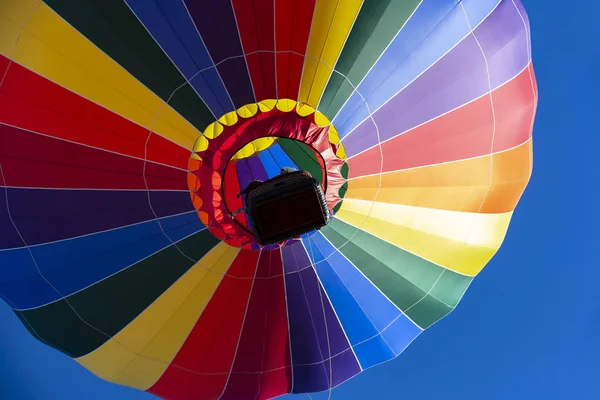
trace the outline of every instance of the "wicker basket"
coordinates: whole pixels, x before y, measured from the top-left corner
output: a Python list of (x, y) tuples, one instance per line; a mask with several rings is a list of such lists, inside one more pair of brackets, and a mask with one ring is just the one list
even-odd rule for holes
[(246, 195), (246, 211), (256, 240), (263, 245), (280, 242), (320, 228), (326, 225), (330, 217), (325, 196), (320, 184), (307, 171), (296, 171), (279, 175), (252, 188)]

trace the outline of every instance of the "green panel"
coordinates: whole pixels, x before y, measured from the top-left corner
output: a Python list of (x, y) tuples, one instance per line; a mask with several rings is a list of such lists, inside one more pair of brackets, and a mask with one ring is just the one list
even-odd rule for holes
[[(211, 112), (156, 42), (123, 0), (44, 0), (50, 7), (98, 47), (157, 95), (169, 104), (198, 129), (202, 130), (215, 119)], [(171, 101), (169, 98), (179, 86)]]
[(411, 15), (419, 4), (421, 0), (365, 0), (357, 19), (335, 66), (335, 70), (344, 75), (352, 84), (347, 81), (343, 76), (337, 73), (333, 73), (321, 98), (318, 109), (332, 120), (353, 92), (353, 87), (358, 85)]
[(173, 245), (82, 291), (68, 297), (69, 302), (86, 324), (74, 313), (64, 299), (39, 308), (23, 311), (15, 311), (33, 335), (54, 347), (74, 357), (79, 357), (89, 353), (100, 346), (120, 331), (142, 312), (195, 264), (194, 260), (199, 260), (211, 249), (220, 242), (206, 229), (178, 242), (178, 246), (191, 260), (186, 257)]
[(353, 242), (347, 242), (347, 238), (337, 232), (329, 227), (321, 228), (321, 233), (347, 258), (401, 310), (406, 310), (426, 295), (426, 292), (415, 286), (405, 278), (393, 271), (383, 263)]
[(284, 151), (296, 165), (302, 170), (308, 171), (312, 176), (322, 184), (322, 178), (323, 172), (320, 164), (314, 151), (306, 145), (295, 140), (289, 139), (279, 138), (278, 143)]
[(414, 321), (421, 321), (418, 323), (424, 330), (447, 315), (453, 310), (453, 307), (449, 307), (448, 305), (442, 303), (433, 297), (428, 296), (415, 305), (410, 309), (405, 314)]
[[(321, 229), (322, 233), (395, 304), (415, 321), (420, 326), (425, 328), (445, 315), (457, 304), (473, 277), (464, 276), (443, 268), (397, 247), (337, 219), (333, 219), (327, 226)], [(353, 239), (348, 242), (349, 237)]]
[(446, 270), (431, 292), (431, 295), (450, 306), (455, 307), (458, 303), (472, 281), (474, 279), (453, 272), (449, 270)]
[(347, 240), (352, 237), (352, 242), (356, 244), (360, 247), (379, 260), (395, 273), (400, 275), (422, 290), (426, 292), (432, 287), (444, 270), (443, 268), (395, 246), (340, 220), (336, 218), (328, 226), (335, 230)]

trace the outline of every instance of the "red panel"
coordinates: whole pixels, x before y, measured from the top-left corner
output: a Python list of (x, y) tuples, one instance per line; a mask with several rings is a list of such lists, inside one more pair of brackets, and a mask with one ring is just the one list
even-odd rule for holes
[(229, 269), (185, 342), (171, 364), (157, 382), (148, 391), (159, 396), (174, 400), (216, 400), (223, 392), (229, 378), (240, 336), (245, 315), (253, 285), (259, 252), (241, 250)]
[[(0, 124), (0, 159), (8, 186), (55, 188), (129, 189), (146, 189), (143, 177), (144, 161), (54, 138), (40, 135), (17, 128)], [(186, 172), (153, 163), (146, 163), (146, 175), (153, 189), (187, 190)]]
[(277, 85), (279, 98), (288, 98), (296, 100), (298, 95), (304, 60), (316, 0), (291, 1), (287, 0), (275, 0), (275, 10), (277, 23), (276, 28), (276, 48), (278, 52), (276, 56), (277, 76)]
[(7, 69), (11, 63), (10, 64), (10, 60), (5, 57), (1, 55), (0, 56), (0, 77), (4, 77), (5, 74)]
[(274, 8), (273, 0), (232, 0), (239, 31), (255, 94), (257, 101), (277, 98), (275, 83), (275, 60), (273, 52), (275, 48), (274, 39)]
[(240, 342), (232, 372), (222, 399), (238, 399), (246, 397), (250, 393), (256, 393), (256, 399), (268, 399), (291, 392), (291, 374), (288, 325), (283, 273), (280, 249), (270, 251), (263, 251), (259, 263), (256, 279), (254, 285)]
[(497, 89), (492, 94), (493, 98), (496, 122), (496, 131), (493, 151), (497, 152), (518, 146), (528, 140), (531, 136), (531, 126), (535, 110), (535, 105), (534, 94), (530, 77), (531, 65), (512, 81)]
[(168, 168), (162, 165), (148, 162), (146, 162), (145, 171), (146, 182), (149, 190), (155, 190), (168, 188), (176, 188), (180, 190), (189, 190), (187, 183), (187, 171), (177, 170), (179, 169)]
[[(490, 97), (486, 95), (464, 106), (398, 136), (382, 144), (384, 160), (383, 172), (392, 171), (465, 159), (489, 154), (494, 127)], [(495, 116), (494, 152), (502, 151), (524, 143), (531, 135), (531, 122), (534, 110), (533, 95), (529, 73), (527, 68), (513, 80), (492, 92)], [(381, 168), (379, 147), (375, 147), (348, 160), (351, 178), (372, 174), (378, 174)]]
[[(35, 132), (135, 157), (144, 158), (144, 147), (149, 135), (148, 130), (52, 82), (13, 62), (0, 89), (0, 122)], [(151, 138), (146, 156), (149, 160), (186, 169), (190, 152), (183, 148), (163, 138)], [(0, 55), (0, 71), (7, 60)]]

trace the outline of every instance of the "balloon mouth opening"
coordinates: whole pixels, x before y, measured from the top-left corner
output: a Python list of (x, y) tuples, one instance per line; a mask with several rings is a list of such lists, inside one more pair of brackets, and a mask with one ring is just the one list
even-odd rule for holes
[[(221, 188), (227, 213), (240, 227), (253, 236), (260, 246), (283, 245), (299, 240), (301, 235), (320, 229), (328, 223), (331, 215), (325, 196), (327, 189), (327, 176), (324, 157), (313, 147), (299, 140), (278, 136), (257, 139), (241, 148), (228, 162), (225, 168), (225, 176), (236, 175), (237, 179), (233, 178), (229, 179), (230, 184), (224, 183)], [(290, 158), (286, 158), (287, 152), (299, 154), (303, 160), (302, 169)], [(253, 153), (244, 150), (248, 147), (262, 149)], [(268, 139), (268, 146), (257, 142), (264, 141)], [(231, 196), (231, 191), (237, 191), (236, 196)], [(256, 164), (259, 159), (262, 164)], [(236, 171), (229, 171), (229, 167)]]
[[(334, 127), (322, 114), (306, 112), (306, 105), (289, 100), (273, 100), (268, 108), (264, 102), (248, 105), (224, 116), (209, 126), (197, 140), (189, 160), (188, 183), (191, 199), (200, 219), (212, 234), (232, 246), (254, 250), (276, 248), (299, 240), (301, 234), (307, 234), (326, 225), (330, 218), (339, 208), (345, 191), (348, 167), (344, 160), (345, 154)], [(238, 195), (253, 181), (265, 182), (260, 196), (249, 199), (248, 193)], [(295, 183), (292, 175), (284, 177), (281, 173), (286, 167), (297, 171)], [(288, 238), (283, 232), (292, 233)], [(274, 234), (277, 229), (281, 235)], [(270, 215), (276, 218), (269, 220)]]

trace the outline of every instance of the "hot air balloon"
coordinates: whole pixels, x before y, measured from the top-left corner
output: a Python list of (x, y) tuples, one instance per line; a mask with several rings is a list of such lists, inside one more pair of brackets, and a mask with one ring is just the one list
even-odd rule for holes
[[(520, 0), (0, 0), (0, 295), (34, 337), (69, 356), (101, 378), (170, 399), (268, 399), (285, 394), (328, 391), (366, 369), (397, 357), (418, 335), (455, 309), (471, 282), (498, 250), (532, 171), (532, 128), (538, 99), (531, 57), (529, 22)], [(317, 182), (328, 218), (324, 225), (269, 244), (257, 241), (247, 212), (234, 213), (246, 205), (245, 195), (237, 196), (252, 181), (270, 181), (287, 168), (305, 172)], [(309, 217), (308, 202), (288, 193), (295, 223)], [(262, 218), (275, 217), (286, 200), (262, 209)]]

